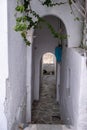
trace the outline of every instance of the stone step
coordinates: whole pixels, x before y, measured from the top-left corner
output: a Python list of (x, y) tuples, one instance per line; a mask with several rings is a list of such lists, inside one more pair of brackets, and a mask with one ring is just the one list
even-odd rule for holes
[(31, 124), (27, 127), (23, 129), (21, 127), (20, 130), (75, 130), (73, 128), (68, 126), (62, 125), (57, 125), (43, 124)]

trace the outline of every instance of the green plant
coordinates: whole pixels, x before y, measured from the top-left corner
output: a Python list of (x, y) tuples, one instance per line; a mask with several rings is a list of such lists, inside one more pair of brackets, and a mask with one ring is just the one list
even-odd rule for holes
[[(16, 24), (14, 28), (16, 32), (17, 30), (17, 32), (19, 31), (24, 40), (26, 44), (26, 45), (30, 45), (31, 43), (28, 39), (27, 41), (27, 36), (28, 30), (32, 29), (32, 28), (34, 29), (39, 27), (39, 23), (45, 23), (51, 32), (54, 37), (57, 38), (61, 39), (65, 39), (67, 36), (64, 35), (55, 31), (55, 30), (50, 23), (49, 23), (45, 20), (39, 16), (40, 15), (36, 13), (31, 7), (31, 1), (33, 0), (24, 0), (24, 2), (21, 1), (23, 0), (17, 0), (17, 5), (15, 9), (16, 11), (16, 16), (15, 14), (16, 18)], [(40, 3), (44, 6), (51, 7), (59, 5), (65, 4), (65, 2), (63, 3), (64, 2), (55, 3), (51, 0), (46, 0), (43, 2), (39, 0)]]
[[(26, 44), (26, 45), (30, 45), (31, 43), (28, 39), (27, 41), (27, 36), (28, 30), (38, 28), (40, 23), (45, 23), (46, 25), (49, 29), (54, 37), (59, 39), (63, 39), (67, 38), (67, 36), (60, 33), (61, 32), (56, 32), (54, 28), (53, 29), (52, 25), (42, 18), (41, 18), (39, 14), (38, 14), (33, 10), (31, 6), (31, 1), (33, 0), (17, 0), (17, 5), (15, 9), (16, 11), (16, 23), (15, 28), (14, 26), (15, 31), (19, 31), (21, 34), (21, 35), (23, 38)], [(42, 5), (47, 7), (47, 8), (55, 6), (58, 6), (68, 3), (71, 9), (71, 14), (72, 12), (75, 17), (75, 20), (79, 20), (79, 18), (75, 16), (72, 6), (73, 4), (77, 9), (78, 10), (77, 2), (74, 0), (69, 0), (66, 2), (60, 2), (54, 3), (53, 0), (38, 0)], [(80, 8), (79, 11), (82, 15), (84, 15), (83, 12), (81, 12)], [(81, 7), (81, 4), (80, 5)]]

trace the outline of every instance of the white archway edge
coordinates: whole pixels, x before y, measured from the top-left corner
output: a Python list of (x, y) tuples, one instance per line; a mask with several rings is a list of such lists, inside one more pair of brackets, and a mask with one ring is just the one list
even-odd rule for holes
[(5, 95), (6, 93), (6, 80), (8, 77), (8, 44), (7, 40), (8, 42), (7, 37), (7, 0), (1, 0), (0, 7), (0, 130), (7, 130), (7, 121), (4, 110)]
[(31, 75), (32, 61), (32, 46), (28, 47), (27, 48), (27, 67), (26, 71), (27, 77), (26, 81), (27, 91), (27, 100), (26, 113), (26, 120), (27, 122), (31, 122), (31, 112), (32, 98), (31, 100), (32, 94), (32, 90), (31, 92), (32, 88), (31, 85), (32, 87), (32, 82), (31, 84), (32, 80), (31, 82), (32, 78), (31, 80), (32, 75)]
[[(83, 24), (79, 21), (75, 21), (74, 19), (76, 18), (72, 15), (74, 14), (71, 14), (71, 10), (68, 4), (63, 5), (54, 7), (53, 8), (49, 7), (49, 8), (46, 7), (41, 5), (39, 1), (38, 3), (38, 0), (32, 0), (32, 6), (33, 10), (34, 10), (38, 13), (39, 13), (41, 17), (47, 16), (48, 15), (52, 15), (57, 17), (62, 20), (65, 25), (68, 37), (68, 47), (78, 47), (80, 45), (82, 38), (81, 40), (82, 35), (81, 28), (82, 30), (81, 24)], [(76, 16), (80, 18), (80, 16), (77, 12), (76, 10)], [(57, 0), (54, 2), (58, 2)], [(64, 0), (61, 2), (66, 1)]]
[[(30, 46), (27, 46), (27, 56), (26, 54), (27, 58), (27, 63), (26, 68), (27, 66), (26, 73), (26, 79), (27, 93), (27, 99), (26, 112), (26, 120), (27, 122), (31, 122), (31, 115), (32, 101), (32, 44)], [(34, 30), (33, 29), (29, 31), (28, 34), (29, 34), (28, 37), (29, 41), (32, 43), (33, 39), (33, 32)]]

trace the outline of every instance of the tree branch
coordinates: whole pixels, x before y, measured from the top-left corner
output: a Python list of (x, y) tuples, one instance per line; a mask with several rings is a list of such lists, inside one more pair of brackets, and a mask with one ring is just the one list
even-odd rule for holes
[(85, 14), (81, 11), (83, 10), (79, 10), (81, 9), (77, 6), (73, 0), (71, 0), (72, 3), (79, 13), (85, 18)]
[(80, 1), (81, 0), (79, 0), (77, 1), (79, 6), (82, 10), (85, 14), (85, 8)]

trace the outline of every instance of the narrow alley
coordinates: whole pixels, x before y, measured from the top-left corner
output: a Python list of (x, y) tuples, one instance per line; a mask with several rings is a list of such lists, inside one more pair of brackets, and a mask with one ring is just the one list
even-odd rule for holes
[(56, 101), (56, 76), (53, 74), (44, 74), (42, 78), (42, 84), (40, 90), (40, 100), (38, 101), (34, 101), (32, 111), (32, 123), (39, 124), (61, 124), (62, 122), (60, 118), (59, 105)]

